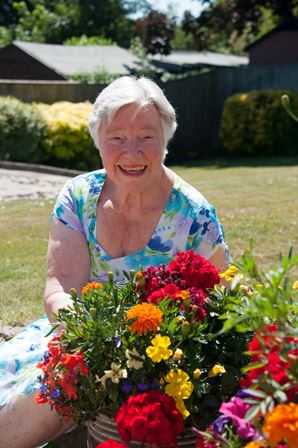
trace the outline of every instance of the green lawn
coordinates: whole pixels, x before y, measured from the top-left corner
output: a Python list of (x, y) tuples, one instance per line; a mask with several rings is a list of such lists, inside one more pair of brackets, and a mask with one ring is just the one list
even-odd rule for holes
[[(298, 252), (298, 161), (296, 165), (288, 166), (245, 166), (232, 166), (218, 167), (214, 166), (192, 167), (175, 167), (174, 170), (186, 180), (199, 189), (217, 209), (217, 213), (225, 229), (226, 237), (233, 257), (237, 258), (248, 245), (249, 238), (253, 238), (255, 242), (255, 251), (260, 264), (276, 263), (279, 253), (286, 254), (291, 246)], [(41, 315), (43, 311), (43, 290), (44, 286), (47, 243), (49, 231), (49, 218), (53, 205), (53, 200), (24, 200), (1, 203), (0, 209), (0, 319), (9, 324), (27, 323)]]

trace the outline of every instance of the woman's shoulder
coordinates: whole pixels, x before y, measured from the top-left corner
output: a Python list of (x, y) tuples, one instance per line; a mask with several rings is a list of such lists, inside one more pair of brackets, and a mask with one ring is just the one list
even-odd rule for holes
[(180, 201), (184, 207), (187, 207), (196, 214), (203, 208), (208, 208), (212, 209), (214, 208), (208, 201), (202, 193), (179, 176), (175, 173), (175, 177), (174, 190), (175, 194), (179, 196)]
[(77, 196), (81, 196), (89, 193), (98, 194), (105, 180), (106, 176), (106, 172), (103, 168), (98, 170), (95, 170), (90, 172), (82, 173), (75, 177), (70, 179), (66, 182), (66, 186), (68, 190), (72, 195)]

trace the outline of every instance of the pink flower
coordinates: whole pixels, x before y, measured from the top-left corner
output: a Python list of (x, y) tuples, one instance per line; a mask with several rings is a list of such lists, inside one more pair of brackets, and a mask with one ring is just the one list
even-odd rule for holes
[(241, 438), (245, 440), (247, 439), (256, 437), (258, 435), (258, 431), (247, 421), (244, 418), (246, 414), (250, 407), (250, 405), (244, 402), (241, 398), (237, 397), (233, 397), (230, 401), (222, 404), (219, 410), (222, 414), (228, 417), (232, 420), (235, 425), (238, 434)]

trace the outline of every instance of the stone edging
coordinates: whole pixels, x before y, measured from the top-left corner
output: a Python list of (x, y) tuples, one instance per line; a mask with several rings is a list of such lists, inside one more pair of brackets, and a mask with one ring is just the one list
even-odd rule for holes
[(34, 164), (18, 162), (8, 161), (0, 161), (0, 168), (15, 170), (31, 171), (35, 172), (39, 172), (48, 174), (52, 174), (73, 177), (83, 173), (83, 171), (67, 169), (57, 167), (49, 166), (38, 164)]

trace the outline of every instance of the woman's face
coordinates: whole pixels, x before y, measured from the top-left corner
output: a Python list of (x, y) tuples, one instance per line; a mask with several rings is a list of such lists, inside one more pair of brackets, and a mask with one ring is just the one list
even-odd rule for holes
[(104, 168), (105, 168), (110, 179), (122, 188), (130, 190), (142, 190), (150, 185), (162, 170), (162, 166), (164, 150), (164, 138), (161, 119), (159, 113), (154, 105), (150, 105), (141, 109), (137, 113), (137, 108), (136, 104), (129, 104), (119, 109), (111, 123), (103, 123), (100, 128), (99, 133), (100, 152)]

